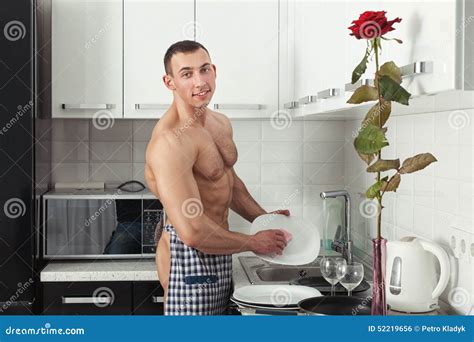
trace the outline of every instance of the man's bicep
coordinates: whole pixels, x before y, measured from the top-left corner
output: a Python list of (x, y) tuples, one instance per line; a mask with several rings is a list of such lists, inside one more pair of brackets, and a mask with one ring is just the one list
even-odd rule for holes
[(156, 180), (157, 189), (159, 189), (160, 199), (165, 208), (167, 215), (175, 226), (183, 227), (187, 226), (192, 215), (188, 215), (187, 211), (190, 205), (199, 206), (202, 213), (202, 206), (198, 187), (194, 177), (193, 170), (194, 162), (192, 156), (186, 151), (181, 150), (175, 146), (164, 145), (159, 152), (159, 159), (151, 164), (152, 171)]

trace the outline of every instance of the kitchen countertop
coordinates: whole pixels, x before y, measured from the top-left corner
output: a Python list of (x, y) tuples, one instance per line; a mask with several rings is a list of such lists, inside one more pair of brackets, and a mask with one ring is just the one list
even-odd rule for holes
[[(79, 261), (75, 260), (67, 261), (52, 261), (44, 267), (40, 274), (40, 278), (41, 282), (52, 282), (109, 281), (158, 281), (155, 259), (138, 259), (136, 260), (109, 260)], [(234, 289), (251, 284), (238, 258), (240, 256), (255, 256), (250, 251), (233, 255), (233, 283)], [(444, 310), (438, 309), (437, 311), (421, 314), (424, 315), (431, 315), (446, 314)], [(389, 311), (389, 315), (408, 315), (403, 313)], [(370, 289), (360, 294), (367, 297), (370, 293)]]
[(75, 260), (67, 261), (52, 261), (41, 271), (40, 276), (41, 282), (101, 281), (157, 281), (158, 277), (156, 269), (155, 259), (139, 259), (135, 260), (109, 260), (79, 261)]

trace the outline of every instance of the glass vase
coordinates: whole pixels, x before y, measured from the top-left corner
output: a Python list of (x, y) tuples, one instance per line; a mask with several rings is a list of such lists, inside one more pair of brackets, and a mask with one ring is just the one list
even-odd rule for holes
[(385, 285), (386, 257), (386, 246), (387, 240), (383, 238), (376, 238), (372, 239), (373, 255), (373, 283), (372, 294), (371, 315), (386, 315), (387, 311)]

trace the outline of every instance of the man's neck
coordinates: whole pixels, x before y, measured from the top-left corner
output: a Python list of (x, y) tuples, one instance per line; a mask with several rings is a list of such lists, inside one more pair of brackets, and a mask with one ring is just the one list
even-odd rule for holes
[(175, 101), (174, 104), (180, 123), (184, 125), (199, 125), (203, 126), (208, 113), (207, 106), (199, 107), (193, 107), (187, 104)]

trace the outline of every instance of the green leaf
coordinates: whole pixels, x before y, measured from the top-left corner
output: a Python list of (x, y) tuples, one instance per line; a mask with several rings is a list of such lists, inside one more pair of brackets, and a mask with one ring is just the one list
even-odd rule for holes
[(375, 154), (365, 154), (358, 152), (357, 152), (360, 158), (368, 165), (370, 165), (372, 161), (373, 161), (376, 156)]
[(355, 104), (359, 104), (365, 102), (373, 101), (378, 99), (378, 92), (376, 88), (367, 85), (363, 85), (359, 87), (358, 87), (347, 102), (348, 103)]
[[(391, 112), (391, 102), (383, 100), (381, 102), (381, 107), (378, 102), (371, 108), (362, 122), (362, 126), (366, 126), (370, 124), (377, 126), (382, 127), (385, 124), (389, 117)], [(379, 125), (379, 117), (380, 119), (380, 126)]]
[(381, 172), (393, 169), (399, 170), (398, 169), (400, 166), (400, 161), (399, 159), (393, 160), (385, 160), (379, 159), (373, 164), (367, 168), (367, 172)]
[(385, 176), (382, 180), (378, 181), (371, 186), (369, 188), (366, 192), (366, 197), (370, 199), (378, 198), (380, 196), (380, 192), (383, 185), (383, 182), (386, 182), (388, 179), (388, 175), (386, 178)]
[(367, 48), (364, 56), (360, 63), (356, 66), (357, 67), (353, 70), (351, 83), (353, 84), (356, 83), (365, 72), (367, 68), (368, 58), (370, 55), (370, 50)]
[(399, 173), (403, 174), (412, 173), (423, 169), (432, 163), (437, 161), (437, 159), (430, 153), (421, 153), (423, 154), (414, 155), (416, 156), (407, 159), (403, 162), (402, 166), (399, 171)]
[(354, 142), (355, 149), (359, 152), (365, 154), (370, 154), (378, 152), (385, 146), (388, 146), (389, 144), (383, 132), (379, 127), (373, 125), (369, 125), (360, 130), (358, 135)]
[(392, 61), (383, 64), (380, 68), (378, 72), (379, 77), (386, 76), (388, 76), (393, 80), (399, 84), (401, 84), (402, 80), (401, 76), (401, 72), (398, 66)]
[(381, 189), (383, 192), (390, 191), (396, 191), (401, 181), (401, 177), (399, 173), (396, 173), (396, 174), (392, 176), (388, 182), (384, 182)]
[(402, 104), (407, 105), (411, 94), (404, 89), (404, 88), (394, 81), (391, 77), (385, 75), (381, 77), (379, 82), (380, 86), (380, 91), (384, 99), (388, 101), (395, 101)]

